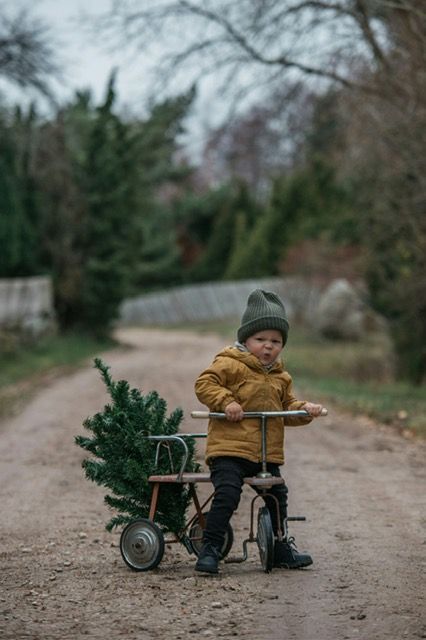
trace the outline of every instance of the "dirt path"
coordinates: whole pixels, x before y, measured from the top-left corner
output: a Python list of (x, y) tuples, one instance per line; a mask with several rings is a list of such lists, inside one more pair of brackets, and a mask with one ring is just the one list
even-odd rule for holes
[[(51, 381), (26, 407), (20, 415), (0, 425), (1, 566), (0, 638), (101, 638), (179, 639), (212, 637), (263, 640), (281, 639), (316, 640), (425, 638), (426, 500), (425, 444), (405, 440), (386, 429), (334, 412), (307, 428), (288, 430), (285, 475), (290, 488), (290, 513), (306, 515), (309, 521), (292, 526), (299, 548), (311, 551), (315, 565), (304, 571), (275, 570), (270, 575), (262, 572), (255, 544), (249, 547), (250, 558), (246, 563), (225, 565), (218, 577), (196, 575), (193, 569), (194, 559), (176, 545), (168, 549), (158, 569), (148, 573), (133, 573), (124, 565), (118, 549), (119, 533), (109, 534), (103, 529), (108, 517), (103, 501), (104, 490), (85, 480), (80, 465), (84, 453), (73, 444), (74, 435), (82, 432), (82, 419), (101, 409), (107, 397), (96, 372), (89, 366), (68, 377)], [(222, 345), (220, 338), (183, 333), (128, 330), (121, 332), (121, 338), (134, 346), (104, 356), (115, 378), (125, 378), (145, 392), (154, 388), (167, 399), (170, 410), (182, 405), (187, 416), (192, 408), (200, 408), (193, 394), (193, 379)], [(233, 523), (237, 535), (236, 554), (248, 523), (248, 492)], [(184, 428), (195, 430), (188, 418)]]

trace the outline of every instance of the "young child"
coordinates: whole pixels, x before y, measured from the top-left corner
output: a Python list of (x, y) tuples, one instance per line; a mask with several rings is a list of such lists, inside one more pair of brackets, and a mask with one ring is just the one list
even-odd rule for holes
[[(323, 410), (321, 405), (298, 400), (294, 397), (291, 376), (284, 370), (279, 356), (287, 340), (289, 325), (283, 303), (275, 293), (257, 289), (250, 294), (237, 336), (238, 340), (233, 347), (227, 347), (216, 356), (211, 366), (201, 373), (195, 384), (195, 391), (199, 401), (213, 412), (224, 412), (227, 419), (210, 419), (207, 438), (206, 461), (210, 469), (215, 492), (203, 535), (203, 545), (195, 567), (198, 572), (217, 573), (220, 554), (228, 524), (239, 503), (244, 477), (256, 475), (261, 469), (261, 439), (259, 421), (254, 419), (243, 419), (243, 411), (258, 411), (306, 410), (309, 416), (285, 418), (285, 424), (294, 426), (307, 424)], [(280, 418), (269, 418), (267, 428), (267, 469), (274, 477), (281, 477), (279, 468), (284, 462), (284, 420)], [(292, 538), (280, 542), (276, 541), (274, 549), (274, 567), (301, 568), (312, 564), (311, 555), (298, 553)], [(273, 486), (270, 491), (278, 500), (281, 518), (287, 517), (287, 488), (284, 483)], [(270, 511), (275, 534), (277, 530), (276, 501), (272, 498), (265, 497), (265, 503)]]

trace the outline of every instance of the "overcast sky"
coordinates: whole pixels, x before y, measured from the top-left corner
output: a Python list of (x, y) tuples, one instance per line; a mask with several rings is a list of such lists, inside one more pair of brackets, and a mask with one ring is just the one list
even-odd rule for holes
[(89, 32), (87, 14), (95, 16), (106, 12), (111, 4), (110, 0), (14, 0), (13, 4), (2, 2), (2, 9), (15, 14), (18, 8), (28, 8), (35, 17), (40, 17), (51, 28), (58, 51), (64, 74), (63, 84), (55, 85), (59, 100), (70, 98), (77, 89), (90, 88), (96, 101), (101, 100), (111, 71), (116, 66), (119, 70), (117, 84), (120, 102), (137, 106), (143, 96), (144, 74), (142, 61), (132, 59), (130, 52), (108, 51), (106, 43)]
[[(32, 16), (41, 18), (50, 29), (56, 45), (63, 79), (53, 85), (58, 102), (62, 104), (72, 99), (76, 90), (90, 89), (96, 105), (102, 100), (112, 69), (116, 68), (118, 72), (116, 83), (118, 107), (142, 117), (147, 113), (145, 109), (150, 93), (152, 68), (156, 62), (154, 56), (144, 59), (141, 55), (135, 56), (134, 50), (115, 50), (99, 35), (90, 32), (90, 27), (97, 23), (88, 18), (105, 14), (111, 5), (111, 0), (12, 0), (0, 0), (0, 10), (2, 14), (15, 16), (20, 9), (28, 9)], [(196, 155), (206, 138), (208, 129), (219, 122), (220, 104), (212, 111), (208, 85), (202, 91), (189, 124), (191, 131), (188, 141), (191, 153)], [(24, 102), (36, 99), (40, 108), (43, 108), (38, 94), (27, 90), (23, 93), (8, 84), (0, 84), (0, 89), (9, 103)]]

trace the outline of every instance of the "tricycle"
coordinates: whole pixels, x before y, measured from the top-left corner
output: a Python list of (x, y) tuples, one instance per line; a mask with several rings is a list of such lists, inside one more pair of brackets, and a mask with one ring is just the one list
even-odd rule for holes
[[(134, 571), (148, 571), (158, 566), (163, 557), (166, 544), (181, 543), (189, 553), (199, 555), (202, 544), (202, 536), (207, 514), (206, 509), (215, 494), (213, 489), (202, 504), (197, 492), (197, 483), (210, 483), (210, 473), (190, 473), (185, 471), (189, 453), (185, 439), (189, 437), (206, 438), (206, 433), (181, 433), (173, 435), (146, 436), (150, 439), (158, 441), (155, 460), (158, 462), (161, 447), (166, 447), (170, 452), (170, 446), (176, 444), (183, 447), (184, 453), (182, 465), (179, 471), (161, 475), (152, 475), (148, 478), (152, 491), (148, 518), (139, 518), (127, 524), (120, 537), (120, 549), (124, 562)], [(248, 543), (257, 543), (262, 568), (266, 572), (271, 572), (273, 564), (275, 539), (279, 541), (287, 538), (287, 523), (291, 521), (306, 521), (305, 516), (289, 516), (281, 519), (278, 501), (269, 491), (273, 485), (284, 484), (283, 477), (273, 477), (267, 470), (267, 462), (266, 440), (268, 418), (292, 416), (309, 416), (303, 409), (295, 411), (253, 411), (244, 413), (244, 418), (257, 419), (260, 425), (262, 469), (256, 476), (244, 478), (244, 484), (252, 487), (257, 492), (251, 501), (249, 535), (243, 542), (242, 556), (228, 557), (234, 543), (233, 527), (229, 524), (221, 551), (221, 558), (225, 563), (244, 562), (248, 557)], [(168, 483), (177, 483), (186, 484), (195, 510), (180, 532), (166, 540), (162, 530), (155, 521), (159, 493), (161, 486)], [(259, 498), (272, 497), (277, 505), (276, 537), (269, 510), (265, 505), (258, 508), (255, 528), (255, 506)], [(213, 418), (226, 419), (225, 413), (202, 411), (192, 411), (191, 416), (197, 419)], [(327, 410), (323, 409), (322, 415), (327, 415)]]

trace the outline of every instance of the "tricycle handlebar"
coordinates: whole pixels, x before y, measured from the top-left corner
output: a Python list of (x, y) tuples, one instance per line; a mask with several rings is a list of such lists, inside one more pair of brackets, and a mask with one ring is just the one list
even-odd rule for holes
[[(303, 410), (283, 411), (254, 411), (244, 412), (244, 418), (269, 418), (276, 417), (297, 416), (310, 417), (310, 415), (307, 411)], [(191, 411), (191, 418), (202, 419), (213, 418), (222, 419), (226, 418), (226, 414), (222, 412), (196, 411)], [(320, 416), (324, 416), (328, 415), (328, 410), (324, 407), (321, 412)]]

